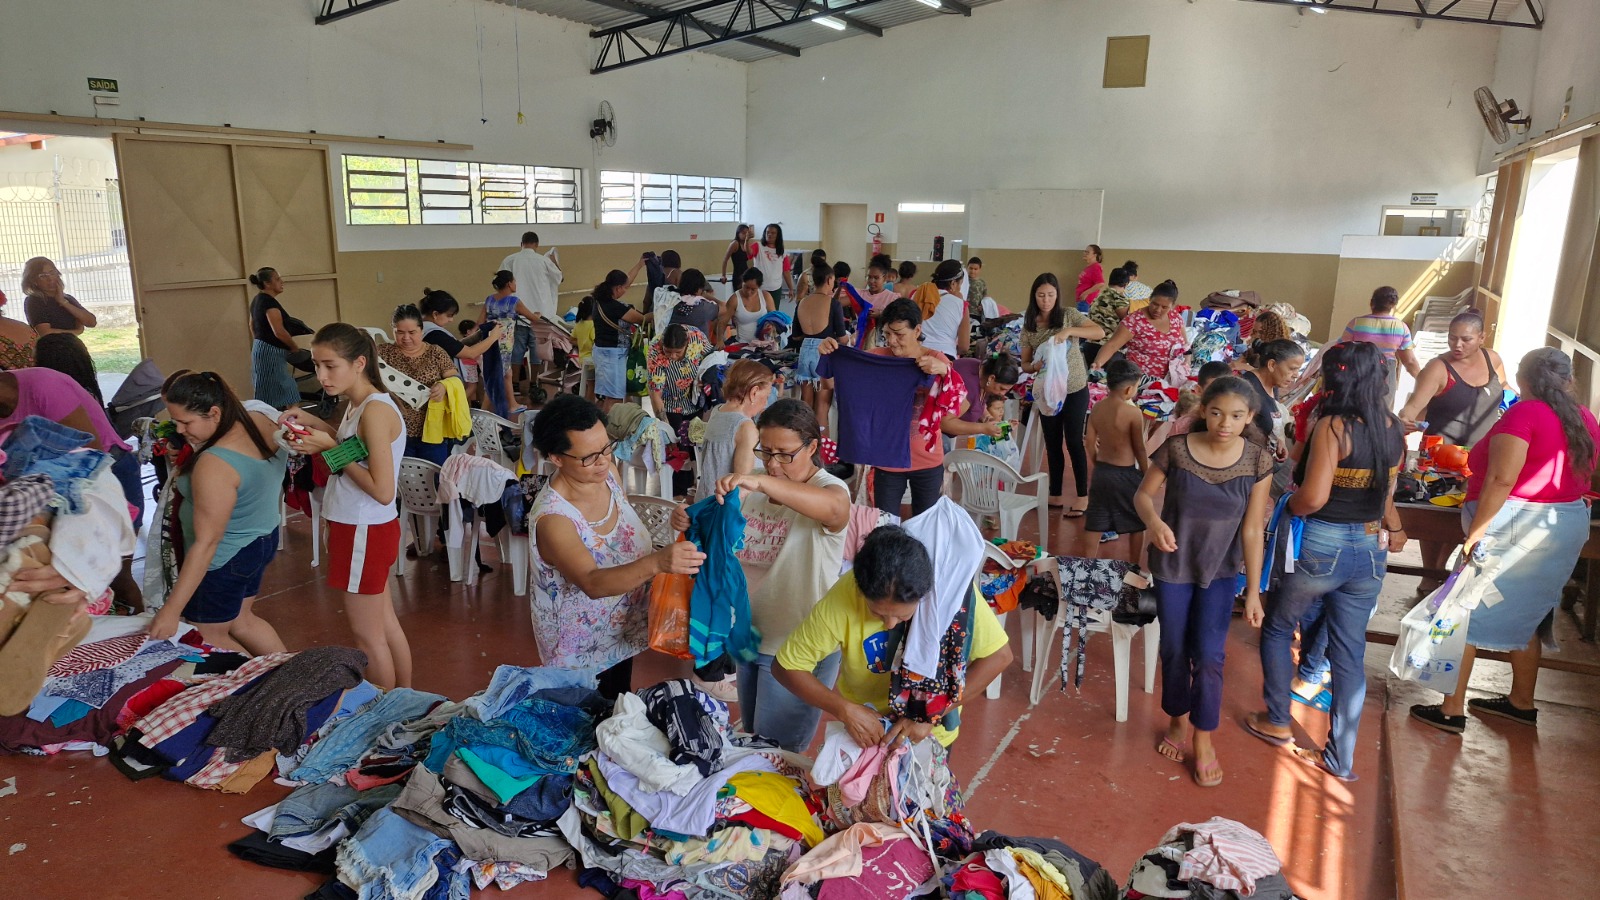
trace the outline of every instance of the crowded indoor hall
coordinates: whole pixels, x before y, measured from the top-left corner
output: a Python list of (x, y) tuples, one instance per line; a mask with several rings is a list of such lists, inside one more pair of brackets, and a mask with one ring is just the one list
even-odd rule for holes
[(268, 4), (82, 1), (12, 9), (0, 42), (13, 67), (0, 99), (0, 873), (26, 896), (464, 900), (476, 896), (626, 900), (1373, 900), (1583, 896), (1600, 809), (1588, 778), (1600, 741), (1600, 538), (1591, 509), (1600, 489), (1600, 270), (1600, 5), (1581, 0), (343, 0)]

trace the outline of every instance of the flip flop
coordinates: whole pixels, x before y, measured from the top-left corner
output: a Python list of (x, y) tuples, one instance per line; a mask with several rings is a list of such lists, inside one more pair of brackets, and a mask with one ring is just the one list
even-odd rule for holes
[(1352, 783), (1359, 780), (1359, 776), (1354, 774), (1340, 775), (1335, 773), (1328, 769), (1321, 751), (1314, 748), (1296, 747), (1292, 752), (1295, 759), (1306, 765), (1318, 769), (1327, 775), (1345, 783)]
[[(1196, 784), (1203, 788), (1213, 788), (1221, 785), (1225, 774), (1217, 761), (1213, 760), (1208, 766), (1202, 766), (1197, 763), (1194, 771), (1193, 778)], [(1204, 775), (1201, 773), (1211, 773)]]
[(1074, 519), (1083, 518), (1086, 513), (1086, 509), (1082, 510), (1073, 508), (1067, 508), (1063, 513), (1063, 518), (1070, 519)]
[(1325, 687), (1309, 698), (1291, 690), (1291, 699), (1296, 702), (1307, 706), (1323, 713), (1329, 713), (1331, 709), (1331, 690)]
[(1256, 723), (1263, 718), (1262, 713), (1251, 713), (1241, 720), (1242, 727), (1252, 735), (1265, 742), (1274, 746), (1281, 747), (1289, 745), (1293, 740), (1292, 736), (1279, 736), (1259, 728)]
[[(1155, 749), (1164, 757), (1175, 762), (1182, 762), (1187, 758), (1188, 750), (1187, 744), (1173, 742), (1170, 737), (1164, 736)], [(1170, 748), (1172, 752), (1177, 754), (1176, 759), (1166, 751)]]

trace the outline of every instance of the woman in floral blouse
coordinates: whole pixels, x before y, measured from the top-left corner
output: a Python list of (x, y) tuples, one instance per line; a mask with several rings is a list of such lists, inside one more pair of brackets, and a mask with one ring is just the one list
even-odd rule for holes
[[(460, 378), (459, 371), (448, 353), (437, 345), (423, 340), (423, 316), (415, 304), (406, 304), (397, 308), (393, 317), (395, 343), (378, 345), (378, 354), (383, 363), (431, 389), (430, 400), (442, 400), (445, 394), (444, 381), (449, 378)], [(422, 442), (427, 403), (415, 408), (397, 398), (406, 433), (405, 456), (419, 458), (442, 465), (448, 458), (453, 442), (430, 444)]]
[(1171, 360), (1187, 350), (1188, 340), (1183, 318), (1175, 308), (1178, 292), (1176, 284), (1169, 279), (1155, 287), (1148, 305), (1138, 312), (1124, 316), (1114, 335), (1099, 349), (1091, 367), (1101, 370), (1119, 350), (1145, 374), (1155, 379), (1166, 379)]
[(703, 401), (699, 388), (698, 365), (713, 349), (705, 334), (698, 329), (679, 324), (667, 326), (661, 338), (651, 345), (647, 359), (650, 395), (656, 415), (665, 419), (676, 434), (684, 420), (700, 411)]
[[(32, 367), (34, 363), (34, 345), (37, 335), (33, 328), (22, 322), (11, 318), (0, 313), (0, 371)], [(5, 294), (0, 291), (0, 309), (3, 309), (6, 302)]]
[(600, 668), (598, 691), (609, 700), (631, 689), (632, 658), (646, 649), (649, 586), (657, 574), (695, 575), (706, 557), (691, 543), (681, 540), (655, 552), (650, 533), (625, 497), (617, 478), (610, 440), (599, 407), (573, 394), (557, 394), (532, 423), (532, 445), (556, 470), (529, 513), (535, 567), (530, 602), (540, 665), (564, 668)]

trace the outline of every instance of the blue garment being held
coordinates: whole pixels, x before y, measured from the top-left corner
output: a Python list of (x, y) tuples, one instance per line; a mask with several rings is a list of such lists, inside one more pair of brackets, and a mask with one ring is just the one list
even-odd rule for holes
[(690, 604), (689, 645), (697, 666), (703, 666), (717, 659), (725, 653), (739, 662), (749, 662), (759, 654), (760, 633), (751, 626), (747, 581), (735, 551), (742, 548), (746, 520), (742, 513), (740, 492), (737, 488), (719, 501), (715, 496), (705, 498), (687, 509), (690, 525), (686, 535), (707, 557), (695, 579)]

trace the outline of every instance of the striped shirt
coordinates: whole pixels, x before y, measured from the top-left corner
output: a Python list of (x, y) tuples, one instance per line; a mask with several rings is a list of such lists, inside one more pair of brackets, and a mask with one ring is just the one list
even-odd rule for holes
[(1386, 360), (1393, 360), (1397, 351), (1413, 349), (1414, 343), (1411, 333), (1402, 320), (1391, 315), (1368, 314), (1355, 317), (1347, 324), (1340, 341), (1360, 341), (1376, 344), (1382, 351)]

